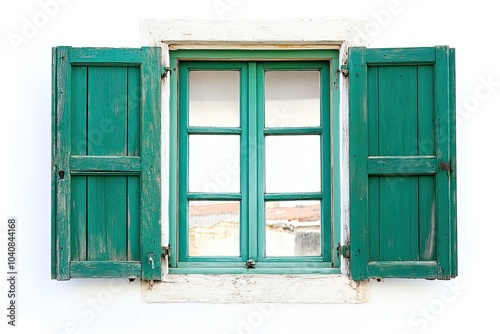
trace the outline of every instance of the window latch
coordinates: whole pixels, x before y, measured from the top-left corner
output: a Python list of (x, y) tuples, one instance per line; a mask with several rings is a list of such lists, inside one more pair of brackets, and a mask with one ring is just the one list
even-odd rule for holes
[(255, 268), (256, 262), (256, 261), (252, 259), (248, 259), (245, 264), (245, 266), (249, 269), (251, 269)]
[(149, 252), (148, 255), (148, 262), (151, 266), (154, 271), (155, 267), (153, 256), (153, 253), (151, 252)]

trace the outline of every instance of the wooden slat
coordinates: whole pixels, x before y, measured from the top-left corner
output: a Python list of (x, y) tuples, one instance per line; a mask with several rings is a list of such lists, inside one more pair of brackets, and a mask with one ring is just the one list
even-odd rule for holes
[[(142, 279), (157, 280), (161, 279), (161, 230), (160, 226), (161, 188), (160, 168), (161, 164), (161, 155), (158, 149), (161, 141), (161, 118), (160, 81), (161, 73), (160, 48), (143, 48), (143, 62), (141, 68), (141, 98), (143, 109), (141, 117), (141, 154), (143, 165), (141, 176), (141, 252), (140, 256), (143, 268)], [(153, 254), (155, 264), (154, 269), (148, 261), (148, 253)]]
[(140, 176), (128, 176), (127, 179), (127, 260), (140, 260), (140, 229), (141, 225), (140, 218), (140, 180)]
[[(415, 66), (379, 67), (379, 92), (378, 96), (379, 110), (379, 155), (384, 156), (407, 156), (416, 155), (417, 151), (417, 72)], [(389, 177), (380, 178), (380, 260), (416, 260), (418, 256), (418, 213), (417, 209), (418, 179), (414, 177), (406, 177), (398, 176), (397, 178)], [(398, 169), (394, 163), (392, 169)], [(395, 161), (391, 159), (387, 161)]]
[(121, 261), (126, 259), (126, 228), (127, 224), (126, 213), (126, 177), (118, 176), (93, 176), (88, 178), (88, 260), (106, 261), (110, 260)]
[(368, 186), (368, 175), (366, 165), (366, 159), (368, 155), (368, 131), (367, 94), (367, 75), (365, 55), (366, 48), (349, 48), (349, 73), (353, 75), (349, 75), (349, 123), (350, 153), (349, 151), (350, 171), (349, 179), (350, 189), (350, 219), (351, 259), (351, 274), (354, 280), (366, 279), (366, 264), (368, 263), (369, 251)]
[[(367, 72), (368, 106), (368, 152), (369, 156), (379, 156), (379, 131), (378, 127), (379, 123), (379, 101), (378, 103), (379, 92), (378, 67), (368, 67)], [(380, 216), (379, 212), (380, 204), (380, 178), (376, 177), (368, 177), (368, 196), (369, 200), (368, 205), (369, 229), (369, 260), (380, 260)], [(368, 172), (370, 174), (370, 163), (367, 164)]]
[(457, 241), (457, 168), (456, 163), (457, 159), (456, 152), (456, 98), (455, 67), (455, 49), (450, 47), (449, 62), (449, 70), (450, 79), (449, 77), (450, 97), (450, 153), (451, 165), (450, 180), (450, 201), (451, 209), (450, 207), (451, 235), (451, 269), (450, 277), (456, 277), (458, 274)]
[[(434, 83), (434, 70), (432, 66), (418, 66), (418, 73), (418, 151), (418, 155), (436, 155), (435, 132)], [(435, 175), (431, 176), (420, 176), (418, 182), (419, 193), (418, 197), (419, 213), (419, 259), (423, 261), (436, 261), (436, 196)], [(434, 157), (435, 170), (437, 173), (437, 162)]]
[(56, 127), (56, 138), (54, 143), (56, 152), (55, 156), (56, 192), (56, 246), (57, 280), (66, 280), (70, 278), (69, 264), (70, 260), (70, 231), (71, 207), (70, 203), (71, 193), (71, 179), (69, 171), (71, 110), (71, 73), (69, 61), (69, 48), (65, 47), (61, 47), (56, 49), (57, 65), (57, 86)]
[(435, 262), (419, 261), (381, 261), (377, 262), (369, 262), (367, 268), (367, 276), (372, 277), (394, 277), (417, 278), (436, 278), (438, 270), (437, 264)]
[(436, 156), (406, 156), (376, 157), (370, 156), (367, 160), (368, 173), (371, 175), (409, 175), (413, 174), (417, 175), (434, 174), (437, 172)]
[(436, 261), (436, 247), (437, 243), (436, 232), (436, 195), (435, 176), (419, 176), (419, 196), (418, 201), (419, 209), (419, 259), (423, 261)]
[(103, 155), (126, 156), (127, 146), (127, 69), (123, 67), (89, 67), (88, 72), (88, 121), (87, 125), (88, 137), (88, 155)]
[[(128, 68), (127, 79), (128, 100), (127, 107), (127, 155), (130, 157), (140, 157), (140, 145), (141, 135), (140, 131), (141, 113), (141, 87), (140, 70), (137, 66)], [(140, 260), (140, 203), (141, 193), (139, 176), (127, 176), (127, 260)]]
[(56, 280), (58, 275), (57, 254), (58, 251), (56, 246), (57, 240), (57, 228), (58, 222), (56, 218), (57, 216), (57, 164), (56, 166), (58, 153), (57, 146), (57, 121), (58, 91), (58, 82), (57, 78), (58, 68), (58, 53), (57, 48), (52, 48), (52, 86), (51, 99), (52, 97), (51, 106), (51, 203), (51, 271), (51, 278)]
[[(71, 155), (86, 155), (87, 151), (87, 137), (86, 133), (87, 115), (87, 68), (83, 66), (72, 67), (71, 114)], [(71, 251), (71, 260), (86, 260), (86, 243), (87, 233), (86, 229), (87, 207), (86, 205), (87, 197), (86, 177), (72, 177), (71, 186), (71, 206), (72, 210), (70, 223)], [(71, 157), (70, 155), (70, 168), (72, 168)]]
[(396, 179), (389, 177), (380, 177), (380, 214), (380, 260), (418, 260), (418, 199), (417, 177), (399, 177)]
[(120, 66), (139, 65), (142, 60), (141, 49), (121, 48), (112, 49), (108, 48), (71, 48), (71, 57), (69, 58), (72, 65), (91, 65), (106, 66), (104, 65)]
[(410, 64), (414, 65), (433, 64), (436, 60), (434, 47), (425, 47), (423, 48), (392, 48), (366, 49), (366, 63), (372, 66), (379, 65), (396, 65)]
[[(87, 124), (88, 136), (88, 155), (93, 156), (112, 156), (100, 159), (95, 157), (87, 158), (80, 158), (80, 162), (88, 169), (94, 168), (98, 170), (102, 167), (112, 170), (116, 165), (117, 160), (121, 162), (137, 158), (123, 157), (115, 159), (113, 156), (126, 156), (127, 149), (127, 67), (108, 67), (89, 67), (88, 74), (88, 120)], [(126, 260), (126, 178), (122, 176), (94, 176), (88, 178), (88, 260), (113, 261)], [(104, 166), (99, 166), (99, 162), (103, 162)]]
[[(438, 162), (451, 162), (450, 147), (450, 69), (449, 59), (450, 55), (448, 47), (436, 47), (436, 54), (435, 78), (436, 114), (437, 134), (436, 138), (437, 146), (437, 156)], [(452, 264), (451, 241), (451, 236), (450, 178), (449, 174), (444, 170), (440, 170), (437, 174), (437, 221), (437, 260), (440, 267), (438, 274), (440, 279), (445, 279), (450, 277)]]
[(71, 277), (78, 278), (124, 278), (141, 277), (141, 263), (138, 261), (124, 261), (120, 262), (108, 261), (76, 261), (70, 263)]
[(90, 174), (101, 173), (99, 174), (114, 173), (139, 174), (142, 166), (140, 157), (133, 156), (70, 156), (70, 166), (72, 174)]
[(72, 176), (71, 189), (71, 208), (72, 206), (70, 226), (71, 232), (70, 236), (71, 240), (71, 261), (81, 261), (86, 260), (87, 256), (87, 178), (84, 176)]

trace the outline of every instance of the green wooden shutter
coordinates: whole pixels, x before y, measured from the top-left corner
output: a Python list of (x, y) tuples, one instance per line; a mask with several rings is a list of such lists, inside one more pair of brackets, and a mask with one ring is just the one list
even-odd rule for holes
[(352, 279), (362, 280), (372, 277), (394, 277), (448, 279), (457, 276), (456, 223), (455, 101), (454, 49), (442, 46), (434, 48), (373, 49), (350, 48), (348, 72), (349, 80), (350, 204), (350, 265)]
[(160, 210), (160, 92), (161, 70), (160, 52), (159, 48), (125, 49), (57, 47), (53, 49), (52, 166), (52, 278), (62, 280), (78, 277), (138, 277), (149, 280), (161, 279), (160, 255), (161, 251)]

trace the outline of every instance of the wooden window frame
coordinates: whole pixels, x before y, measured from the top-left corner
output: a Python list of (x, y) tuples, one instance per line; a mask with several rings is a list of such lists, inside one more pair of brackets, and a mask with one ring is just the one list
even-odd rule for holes
[[(340, 242), (340, 165), (338, 156), (340, 151), (339, 90), (333, 88), (338, 85), (339, 50), (177, 50), (169, 52), (170, 74), (170, 130), (169, 134), (170, 168), (169, 183), (179, 186), (169, 188), (169, 241), (171, 249), (169, 260), (169, 273), (189, 274), (204, 273), (234, 274), (245, 273), (340, 273), (340, 259), (334, 254), (334, 245)], [(226, 194), (190, 194), (189, 199), (233, 199), (242, 201), (243, 216), (248, 213), (249, 207), (263, 206), (265, 200), (296, 199), (322, 199), (322, 256), (287, 258), (283, 257), (267, 258), (263, 256), (264, 247), (263, 243), (265, 230), (263, 228), (264, 212), (262, 208), (251, 224), (243, 219), (240, 239), (248, 240), (248, 247), (242, 247), (241, 257), (210, 257), (188, 258), (186, 249), (187, 231), (181, 217), (187, 213), (187, 196), (186, 178), (181, 171), (187, 171), (187, 133), (199, 132), (217, 134), (231, 134), (236, 133), (254, 142), (255, 146), (259, 140), (263, 141), (265, 135), (304, 134), (322, 134), (321, 146), (322, 166), (322, 191), (318, 193), (296, 194), (263, 194), (263, 185), (250, 184), (243, 174), (254, 173), (253, 177), (264, 174), (264, 165), (261, 158), (249, 164), (249, 159), (241, 158), (242, 180), (241, 196)], [(263, 92), (261, 83), (265, 67), (270, 68), (295, 69), (298, 64), (321, 71), (321, 102), (327, 105), (322, 106), (322, 122), (320, 127), (291, 129), (264, 129), (262, 116), (253, 119), (247, 116), (250, 108), (253, 113), (264, 108), (258, 105), (262, 99)], [(242, 109), (241, 127), (227, 129), (188, 128), (186, 116), (182, 109), (183, 90), (187, 90), (186, 73), (192, 68), (210, 70), (212, 65), (220, 69), (236, 69), (241, 71), (241, 87), (249, 92), (248, 96), (242, 93), (241, 99), (249, 99)], [(244, 264), (247, 258), (258, 259), (257, 268), (247, 269)], [(258, 135), (248, 135), (249, 128)], [(248, 91), (248, 86), (255, 87)]]

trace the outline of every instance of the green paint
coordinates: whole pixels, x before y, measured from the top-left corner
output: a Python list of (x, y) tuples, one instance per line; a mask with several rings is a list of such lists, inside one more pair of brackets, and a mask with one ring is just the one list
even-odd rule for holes
[(456, 204), (450, 200), (453, 178), (440, 167), (440, 163), (453, 161), (455, 152), (454, 107), (454, 81), (450, 79), (455, 64), (450, 59), (450, 50), (446, 46), (437, 48), (379, 49), (351, 48), (349, 53), (350, 163), (350, 207), (351, 274), (353, 279), (362, 280), (372, 277), (399, 277), (448, 279), (455, 276), (456, 250), (451, 246), (457, 240), (453, 232), (456, 228)]
[[(139, 277), (156, 280), (161, 278), (160, 255), (160, 98), (159, 82), (160, 70), (160, 50), (154, 48), (132, 49), (108, 49), (57, 47), (53, 53), (53, 190), (53, 221), (52, 278), (64, 280), (74, 277)], [(155, 269), (150, 269), (148, 253), (153, 253), (157, 265)]]
[[(171, 143), (178, 139), (178, 147), (171, 146), (171, 170), (170, 180), (171, 184), (178, 184), (178, 188), (171, 187), (170, 196), (170, 209), (176, 211), (170, 213), (170, 243), (173, 249), (170, 259), (171, 272), (176, 273), (176, 268), (193, 269), (201, 265), (205, 269), (219, 268), (221, 262), (227, 264), (217, 272), (227, 273), (251, 258), (266, 263), (279, 263), (295, 270), (307, 272), (320, 262), (331, 270), (332, 263), (331, 252), (332, 219), (331, 200), (332, 187), (331, 182), (332, 145), (330, 132), (331, 124), (331, 66), (338, 66), (338, 53), (326, 50), (315, 51), (259, 52), (221, 51), (185, 51), (177, 50), (170, 53), (172, 70), (171, 83), (171, 98), (177, 102), (171, 104), (171, 121), (178, 122), (177, 127), (171, 129)], [(322, 257), (300, 257), (270, 258), (265, 256), (265, 200), (305, 200), (308, 199), (320, 200), (322, 208)], [(321, 126), (313, 127), (278, 128), (264, 128), (264, 71), (269, 70), (314, 70), (320, 70), (321, 104)], [(281, 136), (320, 135), (322, 161), (321, 166), (322, 190), (317, 193), (293, 193), (265, 194), (265, 175), (264, 146), (266, 136)], [(188, 191), (189, 141), (191, 135), (209, 135), (240, 135), (241, 155), (240, 167), (241, 181), (240, 185), (241, 193), (193, 193)], [(188, 256), (189, 250), (188, 204), (190, 200), (240, 200), (240, 257), (214, 257)], [(236, 70), (240, 72), (240, 127), (210, 127), (188, 126), (189, 103), (189, 72), (198, 70), (212, 71), (221, 70)], [(270, 58), (282, 61), (257, 61), (261, 59), (270, 60)], [(297, 61), (305, 58), (318, 61)], [(178, 161), (178, 165), (173, 165), (172, 161)], [(219, 61), (231, 58), (232, 61)], [(272, 265), (268, 270), (272, 271)]]

